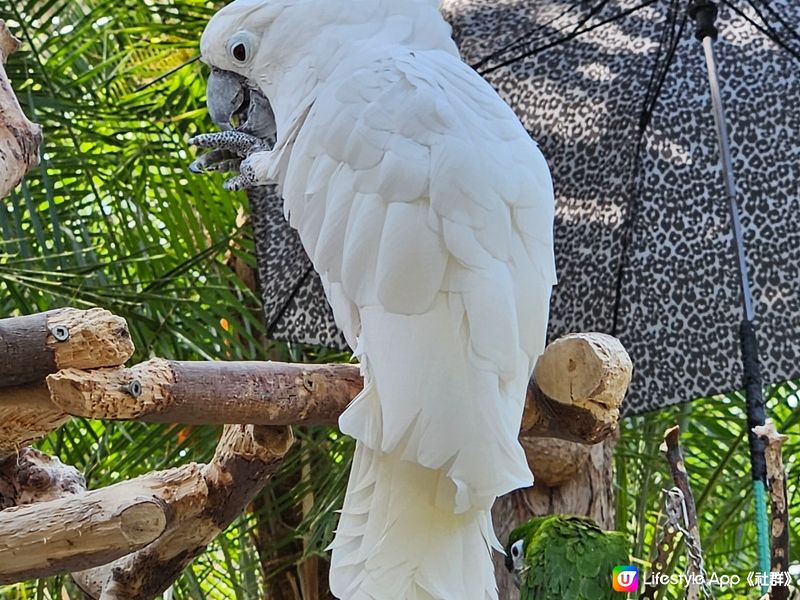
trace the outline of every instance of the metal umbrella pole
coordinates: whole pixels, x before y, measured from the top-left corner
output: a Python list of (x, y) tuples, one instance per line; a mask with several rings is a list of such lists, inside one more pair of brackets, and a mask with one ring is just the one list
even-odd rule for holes
[[(743, 381), (746, 399), (748, 436), (750, 451), (752, 480), (756, 518), (758, 550), (758, 570), (762, 573), (770, 573), (770, 544), (768, 522), (766, 510), (766, 466), (764, 454), (765, 442), (753, 432), (753, 427), (765, 424), (765, 409), (754, 319), (755, 317), (744, 247), (728, 134), (718, 78), (713, 44), (717, 37), (715, 21), (718, 12), (715, 2), (708, 0), (692, 0), (689, 11), (696, 24), (696, 37), (702, 42), (708, 73), (722, 168), (730, 211), (733, 243), (738, 269), (743, 308), (743, 318), (740, 324), (740, 339), (744, 374)], [(768, 590), (762, 585), (762, 594)]]

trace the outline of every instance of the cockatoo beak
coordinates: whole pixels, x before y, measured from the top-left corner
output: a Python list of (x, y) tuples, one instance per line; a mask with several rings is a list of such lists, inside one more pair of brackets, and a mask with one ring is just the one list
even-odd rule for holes
[(194, 173), (202, 173), (206, 171), (237, 172), (243, 159), (256, 150), (268, 150), (274, 146), (276, 138), (276, 121), (269, 101), (260, 91), (257, 86), (238, 74), (213, 67), (207, 83), (207, 106), (213, 122), (221, 129), (223, 133), (202, 134), (189, 141), (201, 148), (211, 148), (211, 151), (201, 155), (189, 165), (189, 170)]
[(268, 139), (274, 137), (276, 130), (274, 114), (268, 100), (258, 89), (242, 76), (235, 73), (213, 68), (207, 83), (207, 102), (209, 113), (215, 124), (219, 126), (222, 131), (232, 130), (234, 117), (239, 121), (236, 129), (262, 139)]
[(213, 68), (207, 83), (207, 104), (210, 116), (215, 124), (225, 131), (232, 129), (232, 119), (243, 107), (245, 100), (246, 80), (238, 74)]

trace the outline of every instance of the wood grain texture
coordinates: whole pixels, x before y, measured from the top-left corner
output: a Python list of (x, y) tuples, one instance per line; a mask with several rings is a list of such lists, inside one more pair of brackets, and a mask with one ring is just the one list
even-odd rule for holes
[(0, 199), (4, 198), (16, 187), (27, 172), (39, 162), (39, 147), (42, 137), (41, 128), (26, 117), (21, 108), (6, 73), (4, 66), (8, 57), (18, 49), (20, 42), (9, 31), (4, 21), (0, 18)]
[(122, 365), (133, 354), (134, 348), (125, 320), (103, 309), (97, 308), (86, 310), (64, 308), (32, 315), (0, 319), (0, 388), (35, 383), (42, 383), (47, 375), (68, 367), (87, 369)]
[[(339, 415), (364, 385), (357, 366), (345, 364), (303, 365), (274, 362), (182, 362), (154, 359), (129, 368), (92, 370), (65, 369), (47, 378), (53, 402), (65, 412), (77, 416), (111, 419), (134, 419), (152, 422), (200, 424), (249, 423), (263, 425), (302, 425), (335, 424)], [(597, 443), (615, 430), (619, 417), (619, 407), (629, 384), (632, 367), (628, 355), (616, 339), (600, 334), (582, 334), (563, 338), (548, 346), (541, 358), (528, 391), (522, 434), (538, 437), (552, 437), (585, 443)], [(131, 393), (131, 385), (136, 385), (136, 393)]]
[(207, 545), (233, 521), (260, 490), (277, 467), (294, 441), (289, 427), (261, 427), (249, 425), (231, 425), (225, 427), (212, 461), (201, 468), (200, 473), (206, 489), (205, 498), (189, 510), (174, 510), (174, 517), (163, 534), (149, 546), (103, 566), (73, 574), (73, 578), (89, 597), (99, 600), (140, 600), (152, 598), (167, 589), (193, 559), (204, 551)]
[(9, 478), (7, 463), (15, 463), (14, 456), (4, 464), (2, 481), (12, 488), (17, 487), (16, 505), (0, 511), (0, 585), (105, 564), (145, 546), (160, 536), (174, 511), (199, 503), (197, 497), (204, 498), (205, 485), (197, 465), (150, 474), (94, 491), (86, 491), (81, 477), (73, 469), (39, 453), (26, 457), (25, 463)]

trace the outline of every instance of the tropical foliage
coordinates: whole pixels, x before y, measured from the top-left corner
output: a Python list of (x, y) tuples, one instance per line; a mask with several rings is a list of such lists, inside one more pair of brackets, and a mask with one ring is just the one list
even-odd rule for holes
[[(0, 15), (26, 44), (6, 67), (26, 113), (45, 129), (42, 163), (10, 197), (0, 202), (0, 317), (31, 313), (59, 306), (102, 306), (128, 319), (137, 349), (135, 362), (156, 356), (178, 359), (269, 359), (313, 361), (348, 360), (345, 356), (263, 340), (258, 297), (229, 266), (233, 260), (252, 267), (254, 259), (247, 228), (238, 217), (245, 198), (221, 191), (219, 176), (192, 176), (186, 171), (193, 154), (186, 141), (192, 134), (212, 129), (204, 108), (204, 68), (197, 58), (197, 40), (216, 3), (197, 0), (3, 0)], [(350, 443), (329, 428), (297, 431), (300, 439), (281, 469), (250, 509), (186, 571), (171, 592), (173, 598), (289, 599), (306, 584), (303, 573), (325, 568), (315, 562), (329, 542), (347, 471)], [(663, 430), (677, 420), (682, 424), (687, 463), (699, 501), (702, 533), (710, 570), (744, 574), (754, 565), (754, 536), (742, 402), (734, 394), (624, 421), (616, 458), (618, 528), (630, 534), (637, 559), (651, 557), (662, 505), (661, 488), (669, 486), (664, 462), (658, 450)], [(208, 460), (219, 432), (215, 429), (74, 420), (39, 444), (42, 449), (81, 469), (93, 488), (182, 462)], [(780, 429), (794, 434), (786, 448), (793, 514), (800, 514), (799, 412), (795, 387), (785, 386), (773, 389), (770, 404)], [(0, 587), (0, 599), (81, 597), (67, 577)], [(798, 548), (800, 535), (795, 521), (792, 542)]]

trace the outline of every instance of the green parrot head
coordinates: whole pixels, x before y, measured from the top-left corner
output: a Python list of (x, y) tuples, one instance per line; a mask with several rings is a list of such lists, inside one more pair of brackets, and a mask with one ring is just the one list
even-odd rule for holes
[(519, 587), (519, 579), (525, 569), (525, 554), (527, 547), (535, 536), (543, 524), (547, 519), (547, 517), (534, 517), (523, 523), (511, 531), (505, 550), (506, 555), (505, 560), (505, 566), (512, 573), (515, 584)]

